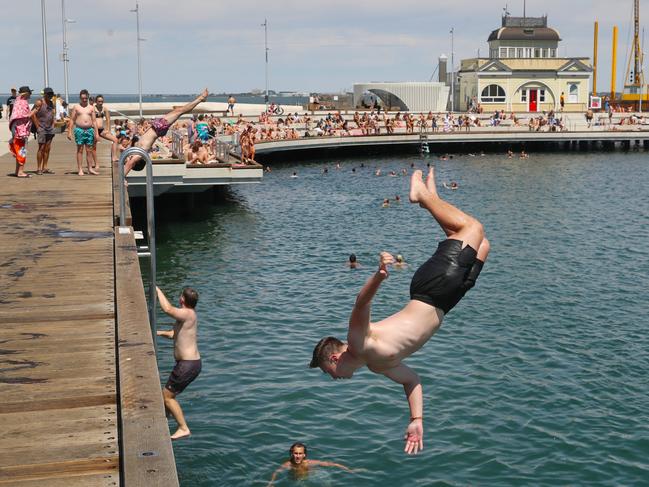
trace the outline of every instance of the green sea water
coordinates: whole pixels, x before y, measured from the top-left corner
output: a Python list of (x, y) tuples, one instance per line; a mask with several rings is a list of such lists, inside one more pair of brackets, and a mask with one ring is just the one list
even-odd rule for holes
[[(297, 440), (307, 444), (310, 458), (339, 462), (355, 470), (353, 474), (334, 468), (315, 469), (306, 480), (294, 480), (283, 472), (275, 486), (519, 486), (594, 485), (627, 486), (649, 485), (649, 341), (646, 330), (649, 313), (649, 177), (645, 152), (532, 154), (527, 161), (494, 154), (474, 157), (458, 155), (447, 161), (415, 155), (323, 160), (274, 165), (261, 184), (232, 187), (225, 202), (201, 207), (190, 218), (170, 218), (158, 213), (158, 284), (172, 296), (187, 284), (199, 289), (199, 346), (203, 359), (203, 373), (180, 397), (193, 437), (173, 444), (182, 486), (263, 486), (286, 457), (289, 445)], [(406, 363), (420, 374), (424, 390), (425, 446), (421, 455), (404, 455), (402, 436), (410, 413), (401, 387), (364, 369), (348, 381), (335, 381), (307, 367), (315, 342), (329, 334), (345, 337), (347, 320), (357, 292), (375, 268), (379, 250), (403, 254), (410, 268), (392, 272), (372, 303), (374, 320), (393, 313), (406, 303), (411, 275), (432, 253), (443, 234), (427, 212), (407, 202), (409, 176), (389, 176), (390, 171), (425, 169), (428, 162), (436, 166), (438, 181), (458, 181), (459, 191), (439, 189), (441, 196), (482, 220), (493, 249), (476, 286), (446, 318), (441, 330)], [(163, 382), (173, 365), (171, 343), (159, 340), (159, 363)], [(363, 267), (350, 271), (344, 264), (353, 251)], [(402, 197), (402, 202), (381, 208), (382, 199)]]

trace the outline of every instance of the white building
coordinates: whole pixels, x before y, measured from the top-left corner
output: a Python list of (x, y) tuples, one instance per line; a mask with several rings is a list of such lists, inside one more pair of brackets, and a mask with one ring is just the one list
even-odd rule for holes
[(370, 83), (356, 83), (353, 87), (353, 102), (355, 107), (361, 107), (364, 100), (368, 100), (368, 94), (374, 95), (385, 109), (420, 112), (444, 112), (447, 108), (450, 88), (443, 83), (437, 82), (372, 82)]

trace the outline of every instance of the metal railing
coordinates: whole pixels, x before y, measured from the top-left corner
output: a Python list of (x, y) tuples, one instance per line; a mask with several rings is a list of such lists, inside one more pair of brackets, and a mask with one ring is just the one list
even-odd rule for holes
[(175, 131), (171, 131), (172, 143), (172, 157), (180, 159), (184, 159), (183, 146), (183, 136), (181, 132), (173, 130)]
[(231, 158), (231, 152), (233, 148), (232, 144), (225, 142), (221, 140), (217, 137), (212, 139), (212, 148), (216, 157), (224, 162), (229, 163)]
[(136, 155), (142, 157), (146, 165), (146, 197), (147, 219), (147, 233), (150, 257), (149, 295), (148, 310), (154, 349), (157, 354), (157, 346), (156, 333), (157, 329), (156, 308), (157, 304), (156, 283), (156, 255), (154, 194), (152, 161), (148, 152), (141, 148), (137, 147), (130, 147), (122, 152), (118, 163), (119, 173), (120, 203), (120, 228), (126, 228), (126, 199), (124, 163), (129, 156)]

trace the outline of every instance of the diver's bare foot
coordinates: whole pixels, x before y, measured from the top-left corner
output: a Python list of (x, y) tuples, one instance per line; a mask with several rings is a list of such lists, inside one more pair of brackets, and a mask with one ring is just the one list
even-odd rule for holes
[(422, 178), (423, 174), (421, 170), (417, 170), (412, 173), (411, 179), (411, 186), (409, 195), (409, 199), (411, 203), (421, 203), (422, 199), (429, 195), (429, 193), (426, 188), (423, 182)]
[(209, 95), (209, 92), (207, 88), (205, 88), (198, 98), (199, 98), (201, 102), (202, 102), (206, 101)]
[(434, 172), (434, 168), (431, 166), (429, 170), (428, 174), (426, 178), (426, 187), (429, 192), (434, 195), (436, 195), (437, 194), (435, 181)]
[(90, 174), (94, 175), (98, 175), (100, 174), (99, 172), (92, 169), (93, 168), (88, 168), (90, 169), (88, 170)]
[(183, 438), (188, 437), (192, 434), (188, 428), (183, 428), (179, 427), (177, 430), (171, 437), (172, 440), (177, 440)]
[(80, 170), (78, 173), (79, 176), (83, 176), (85, 175), (83, 171), (84, 170)]

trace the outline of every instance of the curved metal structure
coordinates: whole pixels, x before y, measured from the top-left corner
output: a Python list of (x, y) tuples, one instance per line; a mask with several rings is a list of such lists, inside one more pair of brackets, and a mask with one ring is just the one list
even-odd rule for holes
[(372, 93), (379, 97), (385, 107), (394, 108), (404, 111), (426, 112), (430, 111), (437, 112), (446, 111), (449, 98), (450, 88), (443, 83), (437, 82), (398, 82), (392, 83), (388, 82), (380, 83), (360, 83), (354, 84), (354, 94), (353, 98), (355, 106), (360, 106), (363, 96), (368, 92)]
[(157, 301), (156, 286), (156, 258), (155, 225), (154, 193), (153, 182), (153, 168), (152, 161), (148, 152), (141, 148), (137, 147), (131, 147), (122, 152), (118, 163), (119, 173), (120, 201), (120, 230), (126, 228), (126, 201), (125, 178), (124, 163), (129, 156), (138, 155), (145, 161), (146, 167), (146, 196), (147, 218), (147, 232), (150, 255), (149, 298), (149, 317), (154, 348), (157, 353), (156, 334), (157, 325), (156, 312)]

